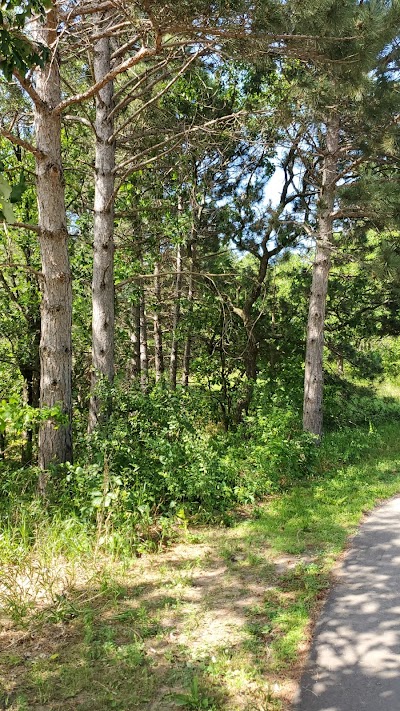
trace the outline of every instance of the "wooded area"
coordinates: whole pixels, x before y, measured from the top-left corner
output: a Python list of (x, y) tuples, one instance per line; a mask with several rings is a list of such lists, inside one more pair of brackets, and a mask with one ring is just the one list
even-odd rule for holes
[(1, 518), (10, 531), (20, 530), (19, 506), (28, 513), (30, 542), (36, 539), (38, 521), (79, 521), (94, 545), (116, 556), (140, 554), (166, 540), (191, 521), (229, 523), (232, 512), (324, 474), (324, 433), (370, 432), (400, 417), (396, 386), (400, 373), (400, 251), (399, 116), (400, 3), (396, 0), (261, 0), (181, 0), (175, 2), (120, 0), (22, 3), (7, 0), (0, 13), (0, 318), (0, 422)]
[[(5, 318), (2, 343), (4, 376), (30, 407), (59, 408), (41, 419), (37, 459), (42, 469), (72, 460), (72, 428), (87, 418), (89, 434), (104, 429), (125, 396), (139, 387), (148, 400), (158, 383), (157, 398), (180, 382), (212, 407), (214, 420), (228, 430), (238, 426), (248, 414), (259, 371), (269, 380), (271, 394), (289, 362), (300, 372), (305, 318), (295, 325), (287, 313), (304, 305), (310, 259), (316, 243), (308, 321), (303, 419), (305, 432), (322, 435), (323, 351), (328, 278), (332, 260), (337, 283), (329, 296), (332, 305), (326, 345), (331, 359), (357, 367), (360, 358), (379, 373), (379, 338), (396, 335), (396, 284), (375, 276), (396, 258), (398, 101), (398, 7), (396, 3), (322, 3), (318, 9), (271, 2), (254, 9), (243, 2), (218, 6), (147, 3), (53, 6), (18, 29), (43, 62), (28, 73), (12, 45), (2, 86), (3, 255), (1, 276)], [(90, 315), (88, 283), (92, 261), (92, 306)], [(337, 292), (340, 280), (355, 297)], [(343, 329), (349, 321), (358, 326), (343, 337)], [(19, 18), (20, 9), (11, 3), (9, 13)], [(369, 329), (359, 332), (367, 312)], [(355, 290), (357, 280), (372, 282)], [(87, 336), (91, 317), (92, 343)], [(79, 452), (81, 435), (74, 435)]]

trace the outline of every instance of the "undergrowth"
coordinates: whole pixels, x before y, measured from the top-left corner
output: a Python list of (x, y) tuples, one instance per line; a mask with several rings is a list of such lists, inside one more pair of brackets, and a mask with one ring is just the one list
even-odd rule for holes
[(327, 433), (320, 447), (316, 447), (312, 439), (301, 431), (298, 412), (289, 405), (286, 389), (270, 392), (267, 383), (260, 381), (255, 393), (252, 409), (239, 426), (227, 432), (211, 419), (210, 403), (202, 392), (173, 392), (160, 386), (144, 397), (138, 390), (113, 392), (113, 414), (92, 436), (79, 439), (86, 442), (77, 453), (78, 462), (55, 468), (48, 473), (47, 501), (40, 501), (36, 495), (38, 469), (7, 460), (0, 463), (0, 517), (2, 528), (0, 547), (4, 559), (16, 559), (37, 546), (39, 540), (56, 554), (74, 556), (90, 555), (94, 548), (122, 557), (157, 549), (180, 537), (189, 522), (230, 524), (234, 520), (236, 507), (253, 505), (267, 496), (276, 495), (326, 474), (331, 467), (358, 461), (380, 443), (379, 428), (386, 422), (400, 419), (400, 404), (395, 398), (379, 397), (366, 389), (339, 383), (327, 387), (326, 400)]

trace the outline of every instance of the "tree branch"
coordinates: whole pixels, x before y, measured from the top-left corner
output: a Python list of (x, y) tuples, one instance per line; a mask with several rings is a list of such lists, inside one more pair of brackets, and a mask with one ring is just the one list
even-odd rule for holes
[(14, 68), (13, 73), (16, 78), (24, 90), (29, 95), (36, 107), (41, 108), (41, 109), (45, 108), (45, 104), (28, 79), (22, 76), (16, 68)]
[(43, 275), (42, 272), (40, 272), (26, 265), (21, 264), (9, 263), (0, 263), (0, 268), (4, 269), (8, 268), (9, 269), (21, 269), (28, 272), (33, 274), (34, 275), (39, 279), (43, 279)]
[(7, 227), (23, 229), (31, 231), (37, 233), (35, 234), (40, 234), (41, 232), (41, 228), (37, 225), (30, 224), (26, 223), (14, 222), (16, 223), (7, 223)]
[(19, 311), (25, 319), (26, 320), (28, 320), (26, 314), (24, 310), (20, 304), (16, 296), (10, 287), (5, 278), (2, 272), (0, 270), (0, 280), (2, 283), (9, 297), (14, 303)]
[(64, 14), (66, 21), (82, 16), (101, 12), (105, 10), (111, 9), (115, 9), (117, 3), (111, 0), (101, 3), (86, 5), (82, 5), (75, 8)]
[(74, 122), (79, 123), (85, 126), (94, 130), (94, 127), (92, 122), (88, 119), (83, 117), (72, 115), (65, 115), (63, 118), (64, 121)]
[(203, 53), (204, 49), (194, 53), (190, 58), (170, 81), (154, 96), (134, 112), (114, 133), (109, 139), (109, 143), (113, 142), (120, 131), (121, 131), (134, 120), (137, 116), (163, 96), (179, 79), (193, 62)]
[(124, 62), (120, 64), (102, 77), (103, 78), (84, 92), (68, 98), (60, 102), (57, 107), (53, 110), (53, 114), (57, 115), (63, 112), (63, 110), (73, 104), (80, 103), (91, 98), (96, 94), (107, 84), (114, 79), (120, 74), (125, 72), (129, 69), (145, 59), (156, 55), (158, 51), (157, 47), (154, 48), (142, 47), (136, 54), (135, 56), (131, 57)]
[(23, 148), (34, 155), (38, 158), (43, 158), (44, 156), (43, 152), (38, 149), (29, 142), (22, 139), (16, 136), (12, 133), (6, 129), (0, 127), (0, 135), (9, 140), (10, 142)]

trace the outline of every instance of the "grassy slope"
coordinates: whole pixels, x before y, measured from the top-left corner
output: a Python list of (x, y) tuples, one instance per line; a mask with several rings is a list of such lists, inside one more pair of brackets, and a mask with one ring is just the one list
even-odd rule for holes
[[(319, 477), (240, 514), (232, 528), (206, 528), (189, 531), (181, 542), (162, 554), (149, 555), (121, 564), (92, 554), (78, 531), (43, 534), (32, 553), (10, 557), (3, 569), (1, 599), (4, 611), (0, 648), (1, 679), (0, 708), (16, 711), (47, 709), (98, 711), (105, 709), (155, 711), (180, 708), (194, 709), (264, 711), (285, 708), (292, 693), (307, 646), (310, 624), (329, 583), (332, 566), (365, 512), (382, 500), (400, 491), (400, 439), (397, 425), (388, 425), (369, 435), (355, 430), (328, 436), (321, 450)], [(65, 551), (73, 541), (76, 553), (65, 557)]]

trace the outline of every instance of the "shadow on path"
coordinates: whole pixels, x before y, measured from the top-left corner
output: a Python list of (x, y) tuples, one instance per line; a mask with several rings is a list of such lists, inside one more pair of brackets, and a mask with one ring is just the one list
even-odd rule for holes
[(399, 711), (400, 707), (400, 498), (395, 498), (382, 506), (369, 517), (353, 540), (352, 548), (341, 567), (338, 582), (328, 598), (316, 627), (308, 668), (303, 677), (293, 711)]

